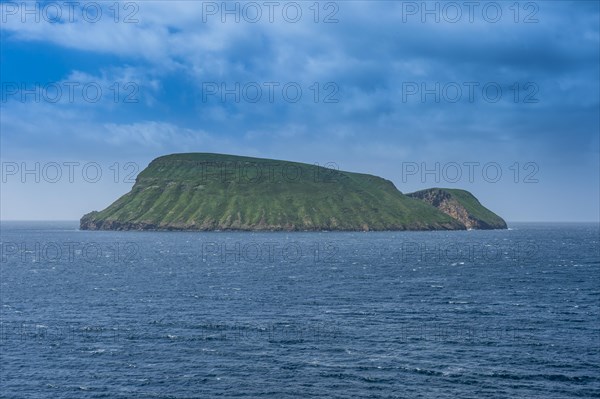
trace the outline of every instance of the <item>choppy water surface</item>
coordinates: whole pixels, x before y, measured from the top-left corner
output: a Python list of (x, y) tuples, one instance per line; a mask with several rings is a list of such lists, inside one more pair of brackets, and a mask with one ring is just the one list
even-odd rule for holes
[(533, 398), (600, 397), (600, 276), (599, 231), (596, 224), (516, 224), (508, 231), (352, 233), (275, 233), (101, 232), (77, 231), (77, 223), (3, 223), (1, 234), (1, 396), (8, 398), (131, 398), (264, 397)]

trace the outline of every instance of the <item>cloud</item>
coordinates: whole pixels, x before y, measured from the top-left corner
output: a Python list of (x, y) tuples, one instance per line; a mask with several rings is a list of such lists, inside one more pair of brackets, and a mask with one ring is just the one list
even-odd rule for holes
[(162, 122), (150, 121), (130, 124), (105, 124), (103, 127), (106, 131), (105, 141), (110, 144), (116, 147), (131, 146), (140, 146), (148, 148), (154, 148), (163, 150), (167, 148), (173, 143), (178, 143), (178, 147), (183, 148), (196, 147), (194, 148), (212, 147), (214, 143), (212, 139), (206, 132), (180, 128), (172, 124)]

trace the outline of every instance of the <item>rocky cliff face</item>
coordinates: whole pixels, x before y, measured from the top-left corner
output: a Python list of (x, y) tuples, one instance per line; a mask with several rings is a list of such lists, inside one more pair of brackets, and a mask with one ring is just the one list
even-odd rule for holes
[(416, 192), (411, 194), (407, 194), (408, 196), (419, 199), (426, 202), (465, 225), (467, 229), (507, 229), (506, 222), (500, 217), (481, 205), (477, 199), (467, 191), (461, 190), (433, 188)]

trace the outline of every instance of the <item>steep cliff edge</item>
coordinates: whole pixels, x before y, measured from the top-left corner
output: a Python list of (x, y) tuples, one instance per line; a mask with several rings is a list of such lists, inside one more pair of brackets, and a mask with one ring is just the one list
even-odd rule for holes
[(465, 190), (438, 188), (432, 188), (415, 192), (407, 195), (407, 196), (421, 200), (435, 207), (446, 214), (459, 221), (469, 229), (507, 229), (507, 224), (503, 219), (482, 205), (472, 194)]

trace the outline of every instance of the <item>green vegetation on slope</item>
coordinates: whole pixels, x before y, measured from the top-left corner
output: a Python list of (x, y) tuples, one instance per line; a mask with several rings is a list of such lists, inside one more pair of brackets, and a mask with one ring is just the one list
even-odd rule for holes
[(132, 190), (101, 212), (92, 212), (81, 219), (81, 229), (159, 229), (182, 230), (396, 230), (465, 229), (464, 225), (425, 202), (408, 197), (399, 192), (390, 181), (371, 175), (332, 170), (315, 165), (275, 160), (206, 153), (191, 153), (164, 156), (156, 159), (140, 173)]
[(500, 217), (482, 205), (477, 198), (467, 191), (458, 189), (438, 188), (432, 188), (415, 192), (407, 195), (411, 197), (420, 199), (437, 208), (463, 223), (469, 228), (482, 229), (507, 229), (506, 222)]

